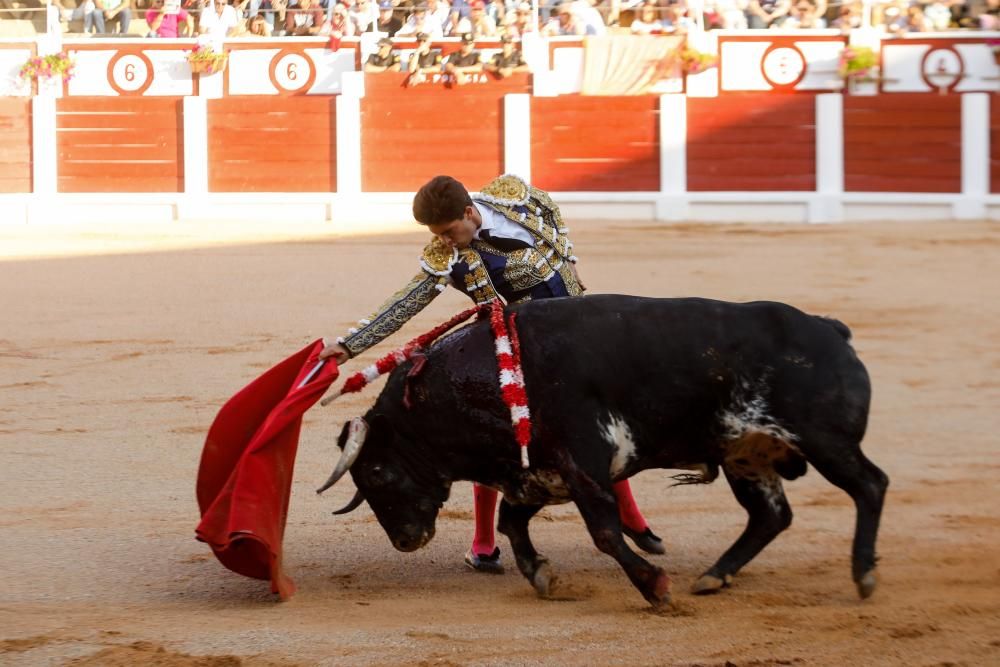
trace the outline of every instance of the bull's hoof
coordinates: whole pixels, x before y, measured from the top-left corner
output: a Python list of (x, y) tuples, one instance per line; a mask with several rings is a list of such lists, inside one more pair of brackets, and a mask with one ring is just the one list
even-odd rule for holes
[(873, 569), (867, 572), (860, 578), (856, 582), (858, 593), (862, 599), (866, 599), (872, 595), (877, 586), (878, 580), (877, 571)]
[(697, 580), (692, 586), (691, 591), (693, 594), (700, 595), (708, 594), (716, 592), (730, 585), (732, 581), (732, 575), (726, 575), (722, 578), (706, 574)]
[(554, 574), (548, 562), (542, 562), (537, 568), (531, 580), (531, 583), (538, 596), (543, 599), (548, 599), (552, 597), (553, 589), (557, 581), (557, 577)]
[(655, 610), (662, 610), (670, 605), (672, 599), (670, 591), (671, 589), (671, 580), (664, 571), (660, 570), (656, 579), (652, 590), (647, 599)]

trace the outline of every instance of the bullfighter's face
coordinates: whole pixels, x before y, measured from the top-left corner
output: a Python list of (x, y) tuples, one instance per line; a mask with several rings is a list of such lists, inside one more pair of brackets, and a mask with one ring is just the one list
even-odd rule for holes
[(430, 231), (448, 246), (460, 249), (466, 248), (472, 243), (475, 234), (481, 224), (481, 218), (473, 206), (467, 206), (462, 217), (455, 220), (427, 225)]
[[(420, 462), (410, 443), (395, 433), (387, 418), (375, 415), (358, 458), (350, 470), (354, 483), (366, 500), (395, 548), (405, 552), (413, 551), (427, 544), (434, 536), (437, 515), (448, 493), (447, 487), (441, 486), (428, 487), (426, 482), (422, 485), (415, 480), (409, 469)], [(339, 440), (342, 448), (347, 434), (347, 424)]]

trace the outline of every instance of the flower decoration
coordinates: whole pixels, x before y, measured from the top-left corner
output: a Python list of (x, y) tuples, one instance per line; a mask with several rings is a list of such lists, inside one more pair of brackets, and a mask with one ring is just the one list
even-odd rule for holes
[(679, 64), (680, 68), (685, 75), (691, 75), (700, 73), (718, 66), (719, 59), (716, 55), (699, 51), (696, 49), (686, 46), (680, 46), (674, 53), (674, 59)]
[(841, 51), (838, 64), (838, 75), (845, 80), (869, 81), (877, 78), (878, 62), (877, 56), (872, 48), (860, 46), (849, 46)]
[(227, 52), (216, 52), (210, 45), (202, 44), (196, 44), (188, 54), (187, 59), (191, 68), (192, 72), (210, 74), (224, 70), (227, 64), (228, 56)]
[(36, 82), (60, 77), (64, 83), (72, 79), (76, 63), (65, 51), (61, 52), (44, 56), (31, 56), (20, 68), (19, 75), (23, 80)]

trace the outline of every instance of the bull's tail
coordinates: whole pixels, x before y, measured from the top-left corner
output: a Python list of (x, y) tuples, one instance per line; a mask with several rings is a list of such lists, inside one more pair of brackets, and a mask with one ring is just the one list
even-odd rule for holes
[(848, 326), (842, 322), (834, 318), (818, 316), (819, 320), (832, 327), (837, 333), (843, 337), (845, 341), (850, 342), (852, 338), (852, 333)]

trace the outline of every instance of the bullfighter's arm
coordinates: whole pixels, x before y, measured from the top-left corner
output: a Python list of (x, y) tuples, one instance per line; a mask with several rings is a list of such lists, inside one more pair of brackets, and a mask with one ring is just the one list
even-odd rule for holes
[(421, 271), (402, 289), (395, 293), (376, 310), (373, 314), (359, 322), (360, 327), (350, 329), (348, 335), (337, 340), (353, 357), (377, 344), (394, 333), (432, 301), (447, 286), (447, 278)]

